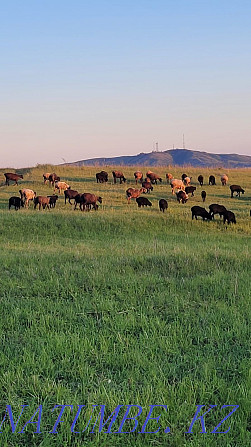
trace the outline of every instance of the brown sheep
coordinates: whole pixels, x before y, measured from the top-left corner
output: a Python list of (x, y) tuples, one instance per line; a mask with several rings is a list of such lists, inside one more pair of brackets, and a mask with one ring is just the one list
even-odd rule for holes
[(43, 176), (44, 184), (46, 184), (47, 180), (48, 182), (51, 174), (52, 173), (44, 173)]
[(137, 186), (137, 184), (138, 180), (141, 184), (143, 180), (143, 173), (139, 171), (135, 171), (137, 172), (134, 172), (135, 182)]
[(59, 194), (61, 194), (61, 191), (66, 191), (64, 190), (70, 189), (70, 184), (69, 186), (66, 182), (60, 181), (55, 181), (54, 188), (54, 192), (55, 192), (57, 188), (59, 190)]
[(23, 179), (23, 175), (21, 173), (20, 175), (13, 173), (4, 173), (4, 175), (6, 179), (5, 185), (9, 186), (9, 181), (14, 181), (16, 186), (17, 184), (18, 186), (18, 181), (19, 179)]
[(130, 203), (130, 201), (132, 198), (136, 198), (135, 199), (140, 196), (142, 192), (146, 193), (148, 191), (144, 188), (136, 189), (132, 188), (128, 188), (126, 192), (127, 200), (128, 198), (128, 203)]
[(54, 173), (53, 173), (49, 175), (49, 182), (53, 187), (56, 181), (60, 181), (60, 177), (56, 175), (58, 174)]
[(121, 171), (112, 171), (112, 173), (114, 180), (114, 184), (116, 184), (116, 180), (119, 179), (120, 179), (120, 183), (121, 185), (123, 181), (125, 184), (126, 180), (126, 179)]
[(171, 182), (169, 181), (173, 179), (173, 175), (171, 173), (167, 173), (166, 176), (167, 184), (168, 184)]
[(96, 177), (97, 183), (104, 183), (108, 182), (108, 172), (104, 171), (99, 171), (101, 172), (97, 172)]
[(185, 185), (185, 186), (189, 186), (191, 182), (191, 178), (193, 177), (187, 177), (189, 176), (185, 177), (183, 181)]
[(96, 202), (102, 203), (102, 197), (100, 197), (94, 194), (89, 193), (85, 193), (80, 196), (80, 209), (82, 209), (84, 211), (86, 207), (89, 210), (91, 206), (96, 210), (98, 209), (98, 206)]
[(170, 182), (170, 183), (172, 190), (172, 194), (174, 195), (175, 188), (176, 189), (180, 189), (184, 190), (185, 188), (185, 186), (182, 180), (176, 179), (172, 179)]
[(143, 181), (145, 182), (142, 182), (142, 187), (147, 191), (145, 192), (150, 193), (150, 191), (153, 191), (153, 187), (151, 183), (152, 182), (147, 181)]
[(65, 205), (67, 200), (67, 198), (70, 204), (71, 205), (72, 205), (71, 200), (71, 199), (75, 199), (75, 197), (79, 194), (78, 191), (69, 189), (68, 189), (64, 191), (65, 199)]
[(222, 175), (221, 176), (221, 180), (222, 186), (225, 186), (227, 184), (228, 180), (228, 176), (224, 174)]
[(39, 210), (41, 210), (41, 206), (44, 210), (47, 207), (49, 210), (50, 201), (50, 197), (40, 196), (36, 196), (34, 200), (34, 208), (35, 210), (38, 204), (39, 206)]
[(25, 188), (26, 189), (19, 190), (19, 191), (21, 198), (24, 202), (25, 207), (28, 208), (29, 204), (29, 201), (34, 200), (36, 196), (36, 192), (33, 191), (33, 190)]
[(96, 173), (96, 177), (97, 183), (104, 183), (108, 181), (108, 173), (106, 171), (102, 171), (98, 173)]
[(146, 173), (148, 179), (150, 180), (152, 184), (157, 184), (157, 182), (158, 180), (161, 184), (162, 180), (162, 179), (159, 175), (148, 171), (147, 175)]
[(185, 194), (187, 193), (181, 190), (176, 193), (177, 199), (177, 200), (179, 203), (182, 202), (182, 204), (186, 203), (188, 199), (188, 194)]

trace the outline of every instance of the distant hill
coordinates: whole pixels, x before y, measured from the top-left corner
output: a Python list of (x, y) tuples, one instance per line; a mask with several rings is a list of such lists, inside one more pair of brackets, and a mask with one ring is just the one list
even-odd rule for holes
[(97, 158), (82, 160), (70, 163), (65, 163), (65, 165), (74, 166), (103, 166), (107, 165), (126, 166), (159, 166), (178, 165), (176, 166), (190, 165), (196, 167), (213, 167), (238, 168), (251, 167), (251, 156), (232, 154), (215, 154), (204, 152), (185, 149), (174, 149), (172, 150), (168, 150), (161, 152), (142, 153), (132, 156), (124, 156), (105, 158)]

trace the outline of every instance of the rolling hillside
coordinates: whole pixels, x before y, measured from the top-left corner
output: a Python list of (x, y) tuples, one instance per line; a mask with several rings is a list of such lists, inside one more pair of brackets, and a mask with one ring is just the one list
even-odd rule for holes
[(215, 154), (204, 152), (185, 149), (174, 149), (161, 152), (142, 153), (132, 156), (124, 156), (105, 158), (97, 158), (82, 160), (65, 164), (69, 166), (103, 166), (107, 165), (128, 166), (161, 166), (174, 165), (178, 166), (189, 165), (196, 167), (213, 167), (238, 168), (251, 167), (251, 156), (240, 155), (236, 154)]

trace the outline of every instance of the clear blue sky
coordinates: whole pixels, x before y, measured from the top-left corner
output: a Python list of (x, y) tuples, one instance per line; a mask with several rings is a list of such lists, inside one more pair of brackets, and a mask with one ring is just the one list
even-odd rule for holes
[(160, 150), (181, 147), (184, 133), (186, 148), (214, 152), (251, 154), (250, 110), (251, 106), (251, 0), (91, 0), (9, 0), (1, 2), (0, 19), (0, 49), (1, 59), (0, 82), (1, 111), (0, 130), (0, 166), (24, 166), (47, 162), (58, 163), (92, 157), (124, 155), (151, 151), (158, 140)]

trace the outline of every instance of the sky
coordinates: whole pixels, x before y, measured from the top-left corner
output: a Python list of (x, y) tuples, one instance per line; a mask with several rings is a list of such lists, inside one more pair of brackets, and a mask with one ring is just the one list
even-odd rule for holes
[(186, 148), (217, 153), (235, 153), (251, 155), (250, 109), (251, 105), (251, 0), (35, 0), (0, 0), (0, 51), (1, 59), (0, 82), (0, 167), (22, 167), (45, 163), (57, 164), (89, 158), (128, 155), (152, 151), (158, 141), (159, 150), (164, 150), (183, 147), (183, 134)]

